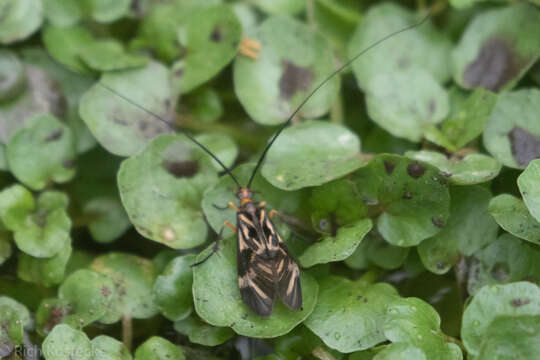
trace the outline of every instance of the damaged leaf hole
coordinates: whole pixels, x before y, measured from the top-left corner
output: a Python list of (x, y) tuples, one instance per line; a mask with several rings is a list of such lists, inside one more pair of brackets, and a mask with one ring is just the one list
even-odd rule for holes
[(279, 89), (281, 98), (288, 100), (298, 91), (307, 91), (311, 86), (314, 79), (314, 75), (311, 68), (298, 66), (287, 60), (283, 60), (282, 63), (283, 72), (279, 82)]
[(415, 162), (410, 164), (407, 167), (407, 171), (408, 175), (415, 179), (417, 179), (423, 176), (426, 170), (427, 170), (425, 166), (420, 164), (420, 163)]
[(430, 220), (432, 220), (433, 225), (439, 228), (443, 228), (444, 227), (444, 223), (440, 218), (434, 217)]
[(62, 138), (63, 133), (63, 129), (62, 128), (58, 128), (60, 129), (55, 130), (48, 135), (44, 140), (46, 141), (44, 142), (53, 142), (57, 141)]
[(223, 39), (223, 35), (221, 30), (219, 26), (216, 26), (212, 31), (210, 36), (210, 40), (213, 42), (218, 43), (222, 41)]
[(527, 299), (516, 298), (511, 301), (511, 305), (514, 307), (518, 307), (529, 304), (531, 300)]
[(530, 161), (535, 159), (540, 158), (540, 136), (536, 136), (524, 129), (516, 126), (508, 133), (508, 137), (511, 145), (511, 150), (514, 158), (519, 165), (524, 166), (528, 165)]
[(393, 163), (389, 161), (384, 161), (385, 172), (389, 175), (391, 175), (392, 174), (394, 170), (396, 165)]
[(190, 178), (197, 174), (199, 167), (199, 162), (191, 160), (181, 161), (175, 161), (165, 160), (162, 165), (165, 170), (174, 177), (179, 178), (185, 177), (186, 178)]

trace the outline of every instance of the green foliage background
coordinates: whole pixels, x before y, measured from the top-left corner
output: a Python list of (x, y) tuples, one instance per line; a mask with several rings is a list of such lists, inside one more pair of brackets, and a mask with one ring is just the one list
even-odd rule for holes
[[(41, 351), (45, 359), (369, 359), (537, 359), (540, 348), (540, 10), (538, 1), (470, 0), (405, 1), (301, 0), (2, 0), (0, 12), (0, 358), (22, 359), (32, 351)], [(302, 270), (303, 310), (291, 311), (278, 302), (269, 318), (258, 317), (241, 302), (236, 276), (236, 239), (227, 227), (217, 253), (201, 266), (190, 267), (209, 253), (224, 221), (235, 222), (235, 211), (215, 208), (235, 200), (233, 180), (222, 175), (220, 166), (181, 133), (186, 131), (207, 147), (245, 184), (266, 142), (312, 89), (337, 67), (374, 42), (425, 17), (428, 11), (433, 15), (426, 23), (380, 44), (320, 89), (275, 142), (254, 182), (257, 200), (280, 212), (277, 226)], [(176, 133), (154, 115), (179, 129)]]

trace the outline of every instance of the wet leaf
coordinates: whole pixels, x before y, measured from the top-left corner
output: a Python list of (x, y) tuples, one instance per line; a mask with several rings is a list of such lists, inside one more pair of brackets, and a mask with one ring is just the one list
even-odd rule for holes
[(321, 292), (315, 310), (305, 322), (306, 326), (323, 340), (329, 347), (345, 353), (366, 349), (384, 341), (383, 326), (386, 314), (386, 307), (394, 298), (398, 297), (398, 293), (392, 286), (383, 283), (371, 284), (361, 281), (352, 281), (341, 277), (331, 276), (320, 281)]
[(500, 95), (483, 135), (484, 144), (488, 151), (504, 165), (514, 168), (525, 168), (530, 161), (536, 158), (540, 157), (540, 124), (537, 120), (537, 115), (540, 110), (540, 90), (533, 88), (514, 91)]
[[(173, 125), (171, 109), (174, 103), (169, 70), (161, 64), (156, 62), (151, 62), (143, 68), (104, 74), (99, 81), (116, 93), (98, 84), (95, 85), (82, 96), (80, 104), (80, 115), (92, 133), (103, 147), (113, 154), (123, 156), (130, 156), (136, 154), (157, 135), (164, 132), (169, 132)], [(126, 99), (149, 111), (161, 117), (167, 121), (168, 125), (151, 116), (140, 108), (130, 103)]]
[(48, 258), (36, 258), (26, 254), (22, 253), (19, 255), (17, 267), (17, 276), (24, 281), (36, 283), (48, 286), (57, 285), (63, 281), (66, 267), (72, 253), (72, 249), (70, 245), (63, 247), (55, 256)]
[(68, 360), (72, 359), (83, 360), (93, 360), (92, 345), (86, 334), (69, 326), (64, 324), (60, 324), (55, 327), (44, 340), (43, 345), (43, 354), (46, 360)]
[(131, 226), (131, 224), (123, 207), (119, 199), (115, 197), (97, 197), (90, 200), (84, 205), (83, 210), (92, 220), (89, 222), (88, 227), (91, 234), (94, 240), (100, 243), (109, 243), (115, 240), (124, 234)]
[[(236, 241), (232, 238), (227, 238), (220, 243), (219, 251), (202, 264), (193, 268), (193, 295), (197, 314), (205, 321), (214, 326), (229, 326), (237, 333), (241, 335), (258, 338), (276, 337), (287, 333), (304, 320), (313, 310), (317, 301), (318, 286), (316, 281), (305, 272), (301, 272), (301, 284), (303, 300), (302, 310), (297, 311), (288, 309), (277, 299), (272, 314), (269, 318), (260, 317), (254, 313), (243, 303), (238, 286), (238, 281), (236, 255)], [(210, 246), (198, 255), (197, 260), (201, 260), (211, 251), (213, 246)]]
[(234, 331), (228, 327), (218, 327), (212, 326), (195, 317), (191, 316), (183, 320), (176, 321), (174, 324), (174, 328), (176, 331), (189, 337), (190, 342), (206, 346), (215, 346), (223, 343), (231, 338), (235, 335)]
[(371, 207), (374, 214), (379, 215), (376, 221), (378, 231), (386, 241), (393, 245), (405, 247), (417, 245), (427, 238), (435, 235), (445, 227), (449, 213), (450, 198), (446, 178), (436, 169), (429, 165), (400, 156), (383, 154), (375, 157), (369, 165), (356, 171), (353, 178), (366, 204)]
[(8, 44), (24, 40), (39, 29), (43, 21), (43, 8), (42, 1), (38, 0), (8, 0), (3, 2), (0, 8), (0, 15), (1, 19), (0, 26), (0, 44)]
[[(370, 231), (364, 240), (365, 248), (358, 247), (351, 257), (358, 256), (357, 252), (365, 252), (366, 259), (371, 263), (384, 269), (395, 269), (400, 267), (405, 261), (409, 252), (409, 248), (405, 248), (391, 245), (382, 238), (382, 236), (375, 231)], [(346, 262), (349, 266), (352, 263)]]
[(538, 189), (538, 184), (540, 180), (540, 160), (532, 160), (523, 173), (519, 176), (517, 181), (520, 192), (527, 207), (532, 216), (538, 221), (540, 221), (540, 192)]
[(178, 347), (164, 338), (153, 336), (146, 341), (137, 348), (134, 359), (137, 360), (183, 360), (186, 358), (182, 352), (181, 348)]
[[(263, 125), (274, 125), (284, 123), (310, 92), (334, 70), (334, 66), (329, 45), (323, 37), (312, 31), (305, 25), (291, 18), (283, 17), (270, 17), (259, 26), (253, 38), (262, 44), (256, 60), (244, 55), (237, 57), (234, 66), (234, 86), (237, 97), (253, 120)], [(300, 111), (299, 116), (306, 118), (313, 118), (321, 116), (328, 112), (336, 97), (340, 84), (339, 77), (334, 77), (322, 87)]]
[(425, 302), (417, 298), (399, 298), (388, 305), (387, 312), (387, 316), (384, 327), (384, 334), (387, 339), (395, 343), (403, 342), (414, 346), (421, 349), (427, 359), (456, 360), (464, 359), (459, 346), (454, 343), (448, 342), (447, 338), (440, 329), (441, 320), (436, 310)]
[(156, 279), (153, 285), (153, 300), (156, 305), (162, 314), (171, 321), (183, 320), (191, 314), (193, 307), (192, 286), (193, 280), (192, 265), (196, 262), (194, 253), (182, 256), (176, 257), (170, 261), (161, 274)]
[(540, 290), (537, 285), (526, 282), (520, 282), (504, 285), (495, 285), (483, 287), (474, 297), (466, 309), (463, 316), (462, 335), (463, 344), (469, 353), (473, 355), (479, 355), (481, 350), (482, 340), (489, 330), (492, 323), (500, 316), (506, 316), (514, 318), (525, 315), (536, 316), (540, 315)]
[(524, 3), (516, 6), (494, 9), (479, 14), (471, 21), (462, 35), (458, 44), (454, 49), (452, 54), (453, 72), (454, 80), (461, 86), (467, 88), (482, 87), (492, 91), (510, 90), (540, 56), (540, 45), (537, 40), (540, 35), (540, 12), (532, 5)]
[(354, 252), (365, 236), (371, 229), (373, 225), (371, 219), (362, 219), (350, 226), (339, 228), (335, 237), (328, 236), (308, 247), (298, 259), (302, 267), (310, 267), (317, 264), (339, 261), (343, 260), (348, 257)]
[[(375, 77), (384, 74), (390, 75), (397, 72), (411, 73), (413, 69), (432, 84), (443, 83), (450, 77), (450, 64), (448, 63), (451, 47), (450, 41), (435, 28), (429, 19), (422, 26), (412, 29), (384, 42), (376, 51), (371, 51), (362, 56), (352, 64), (354, 73), (359, 84), (362, 89), (367, 89)], [(424, 15), (414, 13), (399, 5), (390, 3), (386, 3), (371, 7), (359, 24), (349, 44), (349, 59), (367, 47), (391, 33), (417, 23)], [(416, 94), (417, 88), (410, 83), (408, 89), (411, 93)], [(420, 87), (425, 89), (425, 84), (421, 83)], [(404, 88), (405, 84), (397, 84), (393, 83)]]
[(94, 355), (94, 359), (107, 360), (131, 360), (132, 357), (125, 345), (119, 341), (109, 336), (104, 335), (100, 335), (91, 340), (92, 346), (92, 350)]
[[(381, 351), (376, 354), (372, 359), (375, 360), (427, 360), (425, 353), (419, 348), (404, 342), (396, 342), (398, 343), (393, 343), (387, 346)], [(364, 360), (361, 358), (359, 359), (355, 358), (350, 360)]]
[(111, 303), (106, 312), (104, 317), (99, 320), (103, 323), (108, 324), (118, 322), (125, 314), (136, 319), (145, 319), (154, 316), (158, 311), (157, 307), (152, 298), (152, 287), (156, 276), (152, 262), (144, 258), (133, 255), (120, 253), (111, 252), (95, 259), (91, 265), (91, 269), (106, 276), (113, 284), (111, 291), (116, 296), (111, 299)]
[(508, 194), (503, 194), (491, 199), (489, 206), (489, 212), (503, 229), (520, 238), (536, 244), (540, 244), (540, 224), (536, 219), (532, 217), (523, 201), (518, 198)]
[(310, 186), (320, 185), (343, 176), (359, 168), (364, 163), (359, 155), (360, 147), (360, 141), (356, 135), (342, 126), (320, 121), (308, 121), (285, 129), (275, 142), (268, 152), (265, 163), (261, 171), (262, 175), (273, 185), (284, 190), (295, 190)]
[(439, 85), (430, 73), (418, 68), (414, 67), (406, 70), (396, 71), (389, 73), (382, 73), (372, 77), (365, 87), (368, 113), (371, 119), (394, 136), (403, 138), (415, 142), (420, 141), (424, 132), (429, 126), (439, 123), (445, 119), (449, 112), (449, 99), (446, 90)]
[(34, 190), (41, 190), (52, 182), (63, 183), (72, 179), (75, 175), (75, 157), (76, 153), (75, 142), (70, 129), (53, 116), (49, 115), (32, 117), (24, 127), (15, 132), (7, 144), (6, 155), (10, 169), (18, 180)]
[(472, 185), (490, 181), (498, 175), (502, 166), (497, 160), (487, 155), (475, 153), (466, 155), (462, 157), (449, 158), (443, 154), (435, 151), (430, 151), (425, 150), (421, 151), (409, 151), (404, 154), (408, 157), (428, 163), (438, 168), (449, 180), (452, 184), (459, 185)]
[(181, 135), (163, 135), (155, 139), (142, 153), (123, 161), (118, 176), (118, 184), (122, 201), (130, 219), (137, 230), (145, 237), (176, 249), (186, 249), (195, 247), (205, 242), (207, 233), (207, 226), (202, 216), (200, 204), (204, 191), (217, 182), (217, 173), (208, 156), (192, 142)]
[(444, 274), (454, 265), (458, 263), (462, 256), (470, 256), (496, 239), (498, 228), (496, 223), (487, 211), (491, 196), (490, 192), (485, 188), (476, 186), (456, 187), (450, 189), (451, 200), (451, 207), (450, 216), (446, 225), (437, 235), (426, 240), (419, 245), (418, 252), (423, 263), (429, 271), (438, 274)]
[(21, 94), (25, 90), (27, 83), (26, 74), (24, 66), (15, 53), (6, 49), (1, 49), (0, 52), (0, 102), (4, 102), (14, 98)]

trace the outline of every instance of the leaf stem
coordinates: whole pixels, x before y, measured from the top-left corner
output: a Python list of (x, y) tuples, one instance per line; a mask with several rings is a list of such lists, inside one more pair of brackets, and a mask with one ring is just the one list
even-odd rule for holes
[(130, 314), (124, 314), (123, 318), (122, 319), (122, 336), (123, 342), (127, 349), (131, 352), (133, 337), (133, 327), (132, 318)]
[(339, 124), (343, 124), (344, 122), (344, 110), (342, 94), (341, 88), (340, 88), (333, 104), (330, 111), (330, 118), (332, 123)]
[(371, 284), (375, 282), (378, 279), (379, 275), (379, 270), (375, 269), (370, 269), (363, 274), (359, 280), (366, 283)]

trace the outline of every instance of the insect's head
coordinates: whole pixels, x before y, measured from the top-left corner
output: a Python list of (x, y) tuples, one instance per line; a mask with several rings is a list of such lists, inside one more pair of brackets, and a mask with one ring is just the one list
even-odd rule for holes
[(248, 203), (252, 202), (253, 198), (253, 192), (249, 189), (245, 187), (242, 187), (237, 191), (236, 195), (237, 197), (240, 201), (240, 206), (243, 206)]

